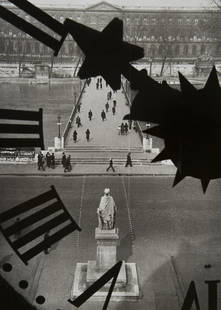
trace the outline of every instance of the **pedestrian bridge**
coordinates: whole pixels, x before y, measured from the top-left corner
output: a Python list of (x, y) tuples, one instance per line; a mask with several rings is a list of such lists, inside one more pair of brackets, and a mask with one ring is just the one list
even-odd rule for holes
[[(98, 78), (92, 78), (90, 85), (86, 85), (80, 99), (77, 104), (80, 104), (80, 111), (76, 111), (75, 115), (71, 122), (65, 141), (65, 151), (70, 154), (72, 158), (77, 158), (81, 161), (85, 159), (87, 161), (99, 161), (103, 162), (112, 157), (115, 159), (120, 160), (125, 159), (126, 154), (130, 151), (132, 154), (132, 159), (141, 160), (147, 158), (143, 151), (141, 138), (138, 132), (133, 129), (129, 130), (127, 135), (120, 135), (119, 127), (123, 121), (124, 115), (130, 113), (130, 108), (124, 92), (122, 88), (114, 93), (109, 86), (106, 86), (106, 82), (102, 79), (102, 88), (97, 89), (96, 84)], [(112, 97), (109, 101), (109, 110), (107, 113), (104, 105), (107, 103), (107, 92), (112, 91)], [(116, 100), (116, 111), (115, 115), (112, 114), (113, 100)], [(76, 116), (80, 117), (82, 126), (78, 127), (76, 123)], [(106, 113), (106, 119), (104, 122), (100, 116), (103, 109)], [(85, 132), (88, 128), (90, 131), (90, 139), (87, 141)], [(77, 140), (75, 144), (73, 138), (73, 133), (75, 129), (77, 132)], [(93, 114), (92, 119), (90, 122), (88, 115), (90, 108)]]

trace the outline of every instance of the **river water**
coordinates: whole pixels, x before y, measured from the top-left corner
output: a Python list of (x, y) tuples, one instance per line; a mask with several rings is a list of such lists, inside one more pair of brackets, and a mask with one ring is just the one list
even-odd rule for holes
[(75, 91), (78, 97), (80, 89), (79, 81), (66, 83), (60, 84), (10, 84), (4, 83), (0, 84), (0, 108), (6, 109), (31, 110), (37, 110), (42, 107), (43, 111), (43, 121), (44, 139), (45, 147), (54, 146), (54, 137), (58, 135), (57, 119), (59, 114), (61, 117), (61, 133), (63, 133), (66, 124), (70, 115), (74, 103)]

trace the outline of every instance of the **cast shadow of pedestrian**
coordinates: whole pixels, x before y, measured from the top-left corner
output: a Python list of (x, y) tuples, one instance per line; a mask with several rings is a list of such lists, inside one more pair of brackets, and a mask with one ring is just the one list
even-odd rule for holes
[(120, 239), (120, 244), (118, 245), (117, 252), (117, 259), (118, 261), (121, 260), (127, 261), (132, 254), (133, 254), (132, 247), (132, 242), (130, 233), (128, 233), (121, 241)]

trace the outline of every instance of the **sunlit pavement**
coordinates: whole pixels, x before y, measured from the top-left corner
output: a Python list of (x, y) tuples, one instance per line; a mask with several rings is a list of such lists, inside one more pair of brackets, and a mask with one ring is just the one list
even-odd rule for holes
[[(188, 177), (174, 188), (172, 188), (173, 177), (111, 176), (83, 176), (66, 178), (60, 177), (0, 177), (1, 211), (6, 210), (48, 190), (53, 183), (61, 198), (71, 215), (79, 224), (82, 229), (80, 233), (74, 232), (51, 247), (49, 255), (40, 254), (29, 262), (27, 267), (16, 256), (1, 235), (0, 242), (1, 250), (0, 257), (1, 265), (6, 262), (12, 263), (13, 267), (12, 272), (6, 273), (1, 270), (1, 274), (39, 309), (55, 310), (59, 309), (68, 310), (74, 307), (66, 301), (70, 296), (76, 263), (96, 259), (96, 245), (94, 237), (94, 231), (97, 224), (96, 208), (105, 187), (109, 187), (118, 207), (117, 220), (117, 227), (119, 227), (121, 244), (118, 249), (118, 259), (137, 263), (138, 274), (142, 297), (139, 302), (111, 302), (108, 309), (119, 310), (131, 309), (176, 310), (181, 309), (183, 299), (191, 280), (195, 281), (201, 309), (207, 309), (207, 292), (208, 286), (203, 281), (208, 280), (219, 280), (221, 272), (220, 257), (221, 212), (220, 205), (220, 180), (212, 181), (206, 194), (203, 194), (199, 181)], [(103, 303), (90, 300), (80, 307), (85, 310), (102, 309)], [(28, 280), (30, 286), (25, 290), (18, 288), (19, 280)], [(40, 295), (45, 296), (45, 302), (41, 305), (36, 305), (35, 298)], [(211, 264), (211, 269), (205, 269), (204, 264)]]

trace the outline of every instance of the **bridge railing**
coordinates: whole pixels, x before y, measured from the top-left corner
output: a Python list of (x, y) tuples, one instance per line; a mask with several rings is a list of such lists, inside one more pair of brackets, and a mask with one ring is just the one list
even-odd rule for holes
[[(135, 121), (135, 125), (137, 129), (142, 145), (143, 143), (143, 134), (140, 123), (138, 122), (140, 121)], [(123, 82), (120, 84), (122, 84), (122, 88), (127, 101), (127, 104), (131, 107), (132, 104), (130, 99), (125, 89)]]
[(68, 135), (68, 133), (71, 127), (71, 125), (74, 119), (75, 115), (77, 111), (78, 105), (79, 105), (84, 91), (86, 86), (86, 81), (85, 79), (84, 84), (77, 99), (76, 100), (76, 101), (72, 109), (70, 116), (66, 125), (62, 136), (63, 136), (64, 146), (65, 148), (66, 139)]

